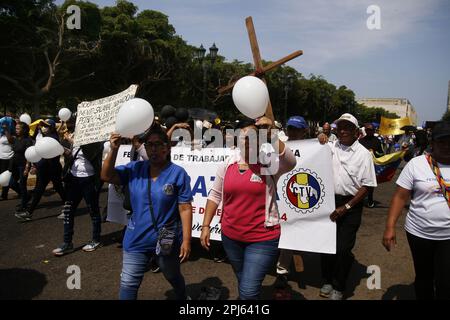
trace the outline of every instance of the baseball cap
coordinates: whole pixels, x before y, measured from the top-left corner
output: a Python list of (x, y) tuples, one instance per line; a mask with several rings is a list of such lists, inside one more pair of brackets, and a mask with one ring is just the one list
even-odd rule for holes
[(291, 126), (300, 129), (305, 129), (310, 127), (303, 117), (299, 116), (291, 116), (287, 122), (287, 126)]
[(349, 113), (345, 113), (341, 115), (340, 118), (335, 121), (336, 124), (341, 121), (345, 121), (343, 120), (350, 122), (356, 126), (358, 129), (359, 127), (357, 119), (351, 114)]
[(54, 120), (50, 119), (46, 119), (43, 123), (51, 127), (55, 127), (56, 126), (56, 122)]
[(450, 139), (450, 122), (446, 121), (441, 121), (437, 123), (436, 124), (432, 131), (432, 140), (441, 139), (439, 138), (445, 137), (449, 137)]

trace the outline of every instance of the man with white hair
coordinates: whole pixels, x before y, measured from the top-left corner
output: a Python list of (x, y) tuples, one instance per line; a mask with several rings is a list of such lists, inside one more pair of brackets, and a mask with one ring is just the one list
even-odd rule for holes
[[(364, 200), (370, 188), (377, 187), (374, 165), (370, 152), (358, 142), (359, 127), (357, 119), (349, 113), (345, 113), (336, 121), (338, 141), (330, 143), (332, 154), (332, 165), (333, 169), (336, 210), (330, 214), (330, 219), (337, 223), (336, 254), (321, 254), (322, 273), (325, 283), (320, 291), (320, 296), (336, 300), (342, 300), (347, 279), (351, 269), (354, 259), (352, 252), (356, 239), (356, 234), (360, 226)], [(318, 137), (322, 144), (327, 141), (326, 136), (322, 134)]]

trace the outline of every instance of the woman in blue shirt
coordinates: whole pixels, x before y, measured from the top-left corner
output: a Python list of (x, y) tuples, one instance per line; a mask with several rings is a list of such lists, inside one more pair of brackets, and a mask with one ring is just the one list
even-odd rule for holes
[[(167, 134), (159, 128), (154, 128), (149, 133), (145, 145), (149, 161), (135, 161), (123, 166), (114, 167), (120, 143), (121, 136), (117, 134), (112, 134), (110, 139), (111, 149), (103, 165), (101, 176), (103, 181), (118, 185), (128, 185), (133, 213), (128, 224), (123, 242), (123, 264), (120, 289), (120, 299), (136, 299), (138, 290), (141, 283), (149, 261), (156, 252), (156, 259), (165, 277), (174, 288), (177, 299), (181, 300), (186, 299), (185, 282), (180, 270), (180, 264), (188, 259), (191, 249), (192, 211), (192, 194), (190, 184), (190, 178), (184, 169), (172, 163), (170, 159), (170, 144)], [(174, 234), (174, 239), (171, 250), (158, 250), (157, 245), (158, 236), (163, 228)]]

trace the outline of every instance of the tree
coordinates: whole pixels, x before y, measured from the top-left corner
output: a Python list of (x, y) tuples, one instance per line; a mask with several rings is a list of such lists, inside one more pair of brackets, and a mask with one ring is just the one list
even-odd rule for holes
[[(69, 60), (72, 64), (77, 58), (84, 57), (96, 47), (90, 48), (86, 45), (85, 38), (81, 36), (92, 30), (88, 28), (78, 32), (76, 37), (66, 30), (65, 21), (66, 14), (65, 9), (68, 3), (74, 3), (74, 1), (67, 1), (60, 9), (50, 0), (20, 0), (16, 1), (5, 1), (0, 8), (0, 22), (2, 30), (0, 51), (3, 58), (2, 70), (0, 74), (0, 85), (4, 85), (15, 92), (16, 96), (20, 97), (19, 101), (23, 101), (33, 106), (33, 115), (40, 116), (40, 105), (44, 97), (49, 94), (51, 89), (78, 81), (93, 74), (87, 73), (74, 78), (73, 73), (64, 70)], [(84, 6), (83, 14), (89, 13), (96, 9), (96, 5), (88, 3), (78, 3)]]
[(447, 110), (442, 117), (442, 119), (440, 120), (445, 121), (450, 121), (450, 110)]

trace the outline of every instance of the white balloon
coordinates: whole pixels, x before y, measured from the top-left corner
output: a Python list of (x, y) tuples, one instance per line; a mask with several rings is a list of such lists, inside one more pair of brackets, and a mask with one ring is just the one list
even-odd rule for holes
[(104, 154), (110, 153), (109, 152), (111, 148), (110, 141), (106, 141), (104, 144), (103, 153)]
[(29, 162), (34, 163), (39, 162), (42, 158), (36, 151), (36, 150), (35, 146), (30, 146), (32, 147), (28, 147), (25, 152), (25, 157)]
[(11, 171), (5, 171), (1, 174), (0, 175), (0, 185), (4, 187), (8, 186), (12, 175)]
[(22, 122), (26, 123), (28, 125), (32, 124), (31, 123), (31, 119), (30, 115), (29, 115), (25, 113), (21, 115), (19, 119)]
[(55, 139), (50, 137), (43, 137), (36, 142), (35, 147), (36, 153), (41, 157), (45, 159), (50, 159), (61, 155), (64, 153), (64, 149), (60, 143)]
[(125, 137), (132, 137), (136, 135), (144, 132), (152, 125), (154, 117), (154, 112), (153, 108), (150, 103), (143, 99), (139, 98), (135, 98), (127, 101), (122, 104), (116, 118), (116, 132)]
[(233, 88), (232, 95), (233, 101), (236, 106), (241, 113), (250, 118), (255, 119), (264, 115), (266, 111), (269, 100), (269, 95), (267, 87), (264, 82), (260, 79), (256, 77), (252, 76), (245, 76), (237, 81)]
[(59, 110), (58, 114), (59, 118), (63, 121), (66, 121), (70, 119), (71, 115), (71, 111), (67, 108), (63, 108)]

